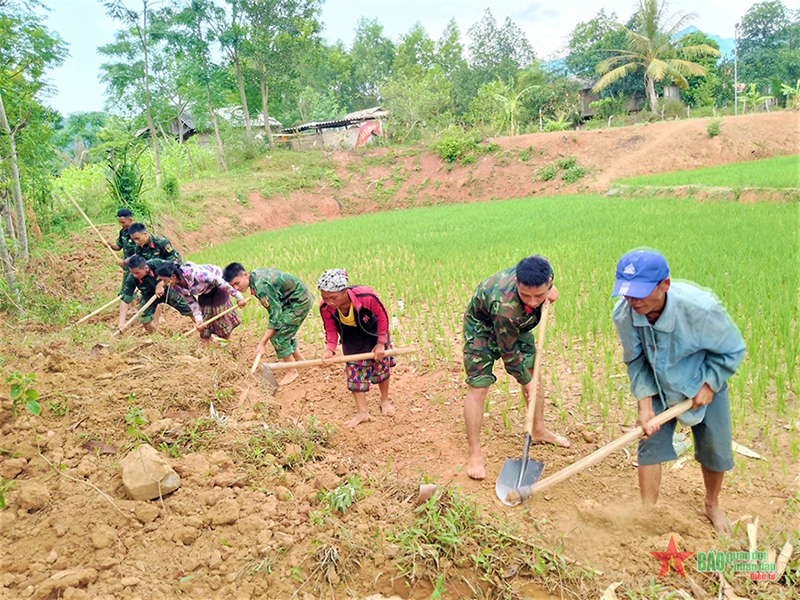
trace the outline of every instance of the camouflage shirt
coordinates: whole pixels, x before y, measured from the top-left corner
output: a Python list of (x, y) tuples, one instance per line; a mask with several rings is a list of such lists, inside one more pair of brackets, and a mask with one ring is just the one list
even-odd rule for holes
[(118, 237), (114, 244), (122, 250), (124, 259), (136, 254), (136, 250), (137, 246), (130, 236), (127, 229), (120, 229)]
[(150, 234), (150, 241), (143, 247), (136, 245), (136, 253), (147, 260), (155, 259), (159, 259), (181, 263), (183, 262), (181, 256), (174, 248), (170, 242), (166, 237)]
[(257, 268), (250, 273), (250, 287), (251, 291), (269, 312), (269, 328), (278, 330), (285, 322), (284, 312), (294, 313), (300, 311), (308, 312), (313, 303), (313, 296), (303, 282), (295, 276), (272, 268)]
[(146, 302), (155, 292), (158, 280), (155, 274), (156, 269), (163, 263), (168, 262), (160, 259), (147, 260), (147, 265), (149, 268), (149, 273), (141, 280), (134, 277), (132, 273), (128, 272), (123, 282), (121, 293), (123, 302), (130, 304), (137, 289), (141, 291), (143, 299)]
[(516, 266), (499, 272), (482, 282), (475, 291), (464, 315), (464, 338), (473, 349), (485, 347), (488, 351), (496, 347), (504, 363), (507, 372), (523, 384), (529, 382), (532, 376), (517, 343), (519, 339), (530, 346), (535, 346), (531, 331), (539, 322), (541, 314), (541, 306), (535, 309), (528, 308), (519, 297), (516, 287)]

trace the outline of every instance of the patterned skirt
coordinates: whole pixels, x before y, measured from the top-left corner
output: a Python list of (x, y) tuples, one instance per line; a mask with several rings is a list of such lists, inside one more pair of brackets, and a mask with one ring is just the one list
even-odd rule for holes
[[(227, 292), (220, 288), (214, 288), (214, 290), (206, 294), (199, 295), (197, 298), (203, 320), (206, 321), (218, 315), (234, 305), (233, 300)], [(235, 310), (215, 321), (201, 331), (201, 339), (209, 339), (212, 334), (224, 339), (228, 339), (233, 330), (242, 323), (237, 310)]]

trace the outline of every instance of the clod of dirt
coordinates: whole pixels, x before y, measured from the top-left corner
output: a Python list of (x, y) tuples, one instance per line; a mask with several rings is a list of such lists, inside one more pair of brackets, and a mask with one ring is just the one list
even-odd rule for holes
[(175, 464), (175, 469), (180, 475), (192, 483), (203, 484), (209, 473), (211, 465), (204, 455), (196, 453), (192, 453), (184, 456), (179, 463)]
[(180, 476), (173, 470), (162, 456), (151, 445), (143, 444), (129, 453), (121, 462), (123, 486), (129, 497), (135, 500), (150, 500), (174, 492), (180, 485)]
[(289, 489), (283, 486), (277, 486), (274, 493), (276, 498), (281, 501), (288, 501), (292, 499), (292, 495)]
[(594, 433), (584, 429), (581, 433), (582, 436), (585, 441), (585, 442), (590, 444), (595, 442), (595, 437)]
[(19, 475), (27, 464), (27, 460), (24, 458), (18, 457), (20, 458), (10, 458), (0, 463), (0, 477), (9, 480), (13, 480), (18, 475)]
[(332, 473), (328, 472), (321, 475), (321, 476), (314, 480), (314, 487), (317, 489), (324, 490), (328, 491), (329, 490), (334, 489), (339, 485), (340, 479)]
[(219, 568), (222, 564), (222, 558), (221, 554), (218, 550), (214, 550), (211, 554), (208, 562), (208, 566), (210, 570), (215, 570)]
[(221, 450), (219, 450), (212, 453), (208, 460), (210, 464), (218, 466), (222, 468), (233, 466), (233, 463), (227, 453)]
[(183, 526), (176, 530), (173, 536), (173, 540), (184, 545), (191, 545), (196, 541), (200, 534), (198, 529), (188, 526)]
[[(80, 588), (96, 581), (98, 574), (95, 569), (88, 568), (77, 570), (64, 570), (56, 572), (39, 586), (35, 593), (35, 600), (44, 600), (45, 598), (63, 595), (58, 593), (58, 591), (63, 591), (69, 588)], [(67, 594), (63, 594), (65, 598)]]
[(221, 487), (228, 487), (232, 486), (239, 481), (243, 477), (231, 467), (226, 466), (214, 477), (214, 485)]
[(16, 516), (12, 512), (8, 511), (2, 511), (0, 514), (0, 533), (3, 533), (12, 529), (16, 520)]
[(211, 525), (215, 527), (221, 525), (233, 524), (238, 520), (240, 512), (240, 507), (236, 500), (231, 498), (227, 498), (218, 502), (209, 510), (208, 515), (211, 521)]
[(98, 550), (112, 546), (115, 542), (117, 538), (117, 533), (115, 529), (107, 525), (100, 524), (93, 527), (90, 537), (93, 547)]
[(28, 481), (20, 486), (20, 490), (18, 500), (21, 507), (29, 512), (34, 512), (43, 509), (50, 501), (50, 494), (47, 488), (39, 482), (33, 481)]
[(159, 508), (155, 505), (148, 502), (138, 502), (134, 509), (134, 514), (139, 521), (145, 524), (153, 522), (160, 514)]

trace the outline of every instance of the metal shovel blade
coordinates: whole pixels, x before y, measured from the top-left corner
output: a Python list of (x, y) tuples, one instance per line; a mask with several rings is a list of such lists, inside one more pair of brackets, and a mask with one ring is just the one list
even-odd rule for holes
[(507, 497), (510, 492), (524, 486), (532, 485), (540, 479), (544, 468), (544, 463), (539, 461), (528, 459), (524, 461), (520, 458), (515, 459), (507, 458), (504, 463), (496, 483), (495, 489), (497, 496), (504, 505), (512, 506), (516, 505), (507, 501)]
[(262, 370), (261, 374), (263, 379), (267, 382), (270, 387), (272, 391), (276, 390), (279, 386), (278, 382), (274, 375), (272, 371), (265, 362), (262, 366)]

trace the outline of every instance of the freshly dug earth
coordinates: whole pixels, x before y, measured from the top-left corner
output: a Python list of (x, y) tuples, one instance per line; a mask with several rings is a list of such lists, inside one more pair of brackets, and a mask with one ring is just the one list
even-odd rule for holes
[[(363, 597), (373, 593), (428, 599), (434, 588), (421, 569), (416, 578), (401, 577), (395, 564), (403, 555), (392, 535), (413, 525), (417, 485), (427, 480), (473, 498), (485, 519), (507, 522), (516, 531), (521, 553), (534, 547), (551, 552), (560, 545), (565, 559), (601, 573), (559, 591), (567, 597), (594, 598), (613, 581), (622, 581), (626, 590), (646, 587), (660, 565), (649, 553), (665, 549), (673, 534), (681, 551), (702, 551), (721, 544), (703, 515), (700, 467), (690, 459), (681, 468), (665, 470), (660, 507), (645, 512), (639, 505), (632, 458), (624, 452), (517, 508), (503, 507), (494, 496), (494, 482), (505, 457), (519, 453), (522, 415), (514, 413), (507, 429), (494, 410), (486, 420), (487, 480), (471, 481), (464, 471), (465, 438), (461, 416), (463, 389), (459, 372), (419, 372), (413, 359), (402, 359), (391, 382), (396, 416), (381, 418), (374, 392), (370, 396), (373, 420), (351, 431), (341, 427), (355, 409), (340, 369), (305, 371), (296, 383), (271, 397), (262, 382), (248, 372), (257, 333), (240, 331), (226, 348), (200, 352), (196, 340), (177, 341), (135, 334), (99, 352), (58, 340), (30, 347), (13, 339), (5, 349), (16, 370), (35, 373), (45, 410), (41, 417), (11, 416), (9, 400), (2, 405), (0, 475), (16, 483), (6, 495), (10, 507), (0, 513), (4, 552), (0, 560), (1, 598), (210, 598), (224, 598)], [(785, 503), (793, 474), (739, 457), (745, 464), (728, 480), (723, 495), (728, 516), (734, 521), (758, 515), (763, 538), (796, 529)], [(118, 467), (123, 456), (145, 438), (162, 452), (182, 478), (179, 490), (161, 499), (137, 502), (126, 500)], [(550, 424), (571, 437), (573, 448), (535, 447), (531, 453), (553, 473), (608, 441), (608, 434), (570, 415), (566, 422)], [(471, 597), (477, 587), (492, 592), (475, 572), (443, 559), (438, 568), (447, 575), (449, 597)], [(503, 583), (526, 597), (547, 598), (544, 587), (559, 595), (557, 574), (537, 575), (521, 571)], [(368, 493), (342, 514), (325, 510), (325, 494), (357, 474)], [(581, 377), (547, 358), (545, 368), (557, 370), (567, 403), (578, 404)], [(269, 446), (265, 431), (281, 429), (294, 435)], [(180, 332), (186, 325), (170, 310), (165, 331)], [(688, 590), (684, 580), (671, 573), (659, 583)], [(743, 528), (726, 543), (728, 548), (746, 544)], [(208, 418), (211, 404), (228, 419), (224, 424)], [(711, 590), (715, 582), (691, 571), (700, 584)], [(235, 407), (243, 390), (247, 390), (246, 406)], [(141, 421), (131, 420), (132, 408), (141, 409)], [(41, 331), (50, 340), (58, 332)]]

